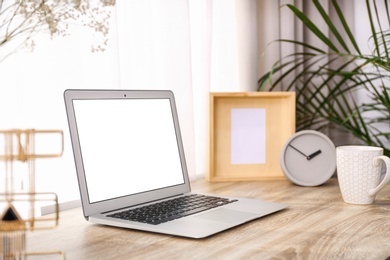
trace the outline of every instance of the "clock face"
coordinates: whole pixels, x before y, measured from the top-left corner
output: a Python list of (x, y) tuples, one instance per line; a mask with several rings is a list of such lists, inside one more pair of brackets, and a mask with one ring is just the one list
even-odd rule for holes
[(319, 132), (311, 130), (304, 130), (293, 135), (284, 145), (281, 156), (281, 163), (282, 169), (287, 178), (291, 180), (293, 183), (304, 186), (316, 186), (324, 183), (334, 174), (336, 167), (336, 153), (334, 144), (327, 136)]

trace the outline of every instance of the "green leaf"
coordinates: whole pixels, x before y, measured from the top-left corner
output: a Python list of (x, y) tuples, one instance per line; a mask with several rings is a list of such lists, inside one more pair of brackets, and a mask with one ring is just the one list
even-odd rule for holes
[[(276, 62), (268, 72), (259, 79), (259, 90), (264, 91), (268, 86), (270, 91), (277, 90), (282, 86), (285, 91), (296, 91), (296, 114), (297, 130), (310, 129), (325, 131), (331, 124), (348, 131), (366, 144), (384, 147), (385, 154), (390, 154), (390, 88), (386, 86), (390, 81), (390, 31), (386, 31), (390, 26), (389, 3), (384, 0), (386, 10), (379, 9), (379, 0), (371, 2), (367, 0), (366, 5), (372, 35), (368, 40), (371, 45), (373, 52), (369, 54), (362, 54), (339, 5), (337, 0), (333, 0), (328, 3), (335, 11), (341, 25), (337, 27), (337, 21), (332, 20), (318, 0), (313, 0), (312, 2), (325, 23), (329, 32), (334, 36), (334, 42), (320, 30), (318, 25), (311, 20), (301, 11), (291, 4), (287, 6), (303, 24), (310, 31), (319, 39), (320, 44), (309, 44), (305, 42), (283, 39), (275, 41), (280, 44), (291, 44), (302, 47), (306, 51), (293, 53), (282, 58)], [(358, 91), (364, 91), (368, 93), (368, 101), (360, 102), (353, 96)], [(384, 13), (388, 23), (381, 17)], [(341, 51), (335, 46), (340, 46)]]
[(303, 23), (308, 29), (309, 29), (321, 40), (331, 49), (335, 52), (339, 52), (337, 48), (331, 41), (328, 37), (326, 37), (324, 33), (320, 30), (319, 29), (312, 21), (297, 8), (294, 6), (290, 4), (286, 4)]

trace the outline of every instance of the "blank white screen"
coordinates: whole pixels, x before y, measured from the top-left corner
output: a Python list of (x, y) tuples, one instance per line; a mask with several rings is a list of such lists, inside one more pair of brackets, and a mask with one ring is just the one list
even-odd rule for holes
[(90, 203), (96, 202), (171, 186), (184, 183), (174, 124), (169, 99), (107, 99), (103, 100), (74, 100), (74, 107), (84, 168)]

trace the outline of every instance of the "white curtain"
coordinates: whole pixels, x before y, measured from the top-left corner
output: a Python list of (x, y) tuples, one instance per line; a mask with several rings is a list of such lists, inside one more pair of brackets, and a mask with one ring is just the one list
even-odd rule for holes
[(125, 0), (123, 0), (117, 1), (120, 71), (121, 87), (131, 89), (170, 89), (175, 92), (190, 177), (195, 178), (202, 176), (207, 172), (208, 140), (208, 100), (210, 91), (256, 91), (257, 71), (256, 0)]
[(290, 45), (282, 49), (280, 44), (275, 42), (278, 39), (284, 38), (291, 39), (302, 39), (302, 31), (297, 28), (295, 22), (293, 12), (289, 12), (286, 6), (281, 8), (282, 5), (290, 3), (291, 4), (299, 1), (289, 0), (257, 0), (257, 25), (258, 29), (257, 33), (258, 41), (258, 75), (260, 76), (268, 72), (274, 63), (281, 58), (293, 52), (294, 50)]

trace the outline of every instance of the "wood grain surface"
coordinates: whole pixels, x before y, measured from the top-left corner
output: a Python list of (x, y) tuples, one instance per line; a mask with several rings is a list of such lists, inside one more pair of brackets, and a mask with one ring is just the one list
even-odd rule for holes
[(63, 251), (67, 259), (385, 259), (390, 256), (390, 184), (377, 195), (375, 203), (371, 205), (351, 205), (343, 202), (336, 179), (332, 179), (320, 187), (299, 187), (285, 180), (270, 181), (209, 183), (203, 180), (193, 182), (193, 191), (233, 196), (256, 198), (289, 204), (289, 208), (280, 212), (262, 218), (204, 239), (196, 240), (98, 225), (87, 222), (83, 217), (81, 208), (61, 212), (59, 226), (52, 230), (29, 232), (27, 239), (28, 251)]

